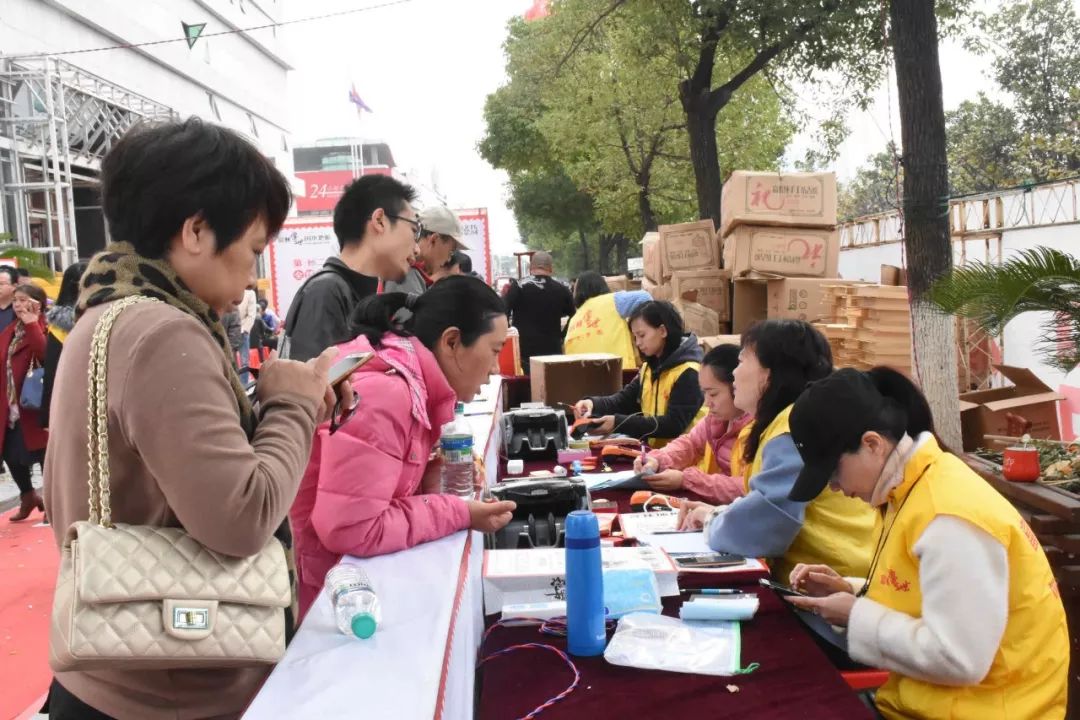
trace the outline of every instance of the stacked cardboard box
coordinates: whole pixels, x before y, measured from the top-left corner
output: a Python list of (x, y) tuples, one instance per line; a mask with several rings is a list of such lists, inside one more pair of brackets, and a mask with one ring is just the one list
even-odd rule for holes
[(687, 330), (701, 337), (718, 335), (728, 330), (730, 318), (730, 273), (721, 269), (721, 248), (713, 223), (709, 220), (661, 226), (657, 233), (647, 233), (642, 241), (642, 246), (645, 277), (641, 285), (654, 299), (672, 302), (680, 312)]
[(733, 274), (734, 288), (732, 317), (734, 332), (742, 332), (755, 322), (770, 318), (788, 318), (819, 321), (826, 310), (823, 300), (823, 286), (837, 282), (839, 237), (835, 228), (837, 195), (835, 175), (831, 173), (762, 173), (738, 171), (733, 173), (723, 188), (721, 234), (724, 239), (724, 267)]
[(834, 284), (826, 287), (824, 294), (830, 310), (824, 321), (815, 325), (828, 339), (833, 351), (835, 366), (867, 369), (880, 365), (886, 365), (910, 374), (911, 368), (911, 317), (906, 287), (863, 284)]

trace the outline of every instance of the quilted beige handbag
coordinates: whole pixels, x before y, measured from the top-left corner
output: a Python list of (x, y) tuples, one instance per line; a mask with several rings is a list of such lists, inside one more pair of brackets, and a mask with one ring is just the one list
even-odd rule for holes
[(106, 392), (108, 341), (113, 324), (122, 309), (151, 298), (131, 297), (115, 302), (102, 316), (94, 330), (88, 376), (89, 396), (89, 520), (72, 523), (64, 542), (51, 622), (50, 665), (54, 671), (208, 668), (276, 663), (285, 650), (285, 609), (291, 602), (291, 593), (284, 549), (273, 537), (257, 555), (239, 559), (212, 552), (179, 528), (115, 525), (111, 522)]

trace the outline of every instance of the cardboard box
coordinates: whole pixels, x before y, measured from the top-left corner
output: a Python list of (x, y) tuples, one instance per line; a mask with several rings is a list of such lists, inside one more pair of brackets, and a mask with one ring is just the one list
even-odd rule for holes
[(672, 288), (670, 284), (657, 284), (653, 282), (646, 277), (642, 281), (642, 289), (648, 292), (654, 300), (670, 302), (673, 298)]
[(572, 404), (586, 397), (609, 395), (622, 389), (622, 361), (620, 357), (609, 353), (592, 353), (593, 354), (535, 356), (530, 359), (530, 377), (533, 402), (542, 402), (550, 407), (558, 403)]
[(837, 276), (839, 255), (839, 234), (836, 230), (779, 228), (756, 226), (740, 226), (724, 242), (724, 267), (736, 277), (757, 274), (830, 278)]
[(733, 332), (741, 334), (756, 322), (767, 319), (797, 319), (812, 323), (830, 320), (831, 309), (825, 301), (825, 287), (839, 284), (844, 281), (834, 278), (795, 278), (773, 276), (765, 277), (736, 279), (733, 283), (732, 326)]
[(715, 335), (717, 336), (699, 337), (699, 344), (706, 353), (721, 345), (730, 344), (738, 346), (741, 344), (741, 335)]
[[(499, 613), (505, 604), (559, 601), (565, 599), (565, 550), (552, 548), (533, 548), (525, 550), (511, 549), (485, 550), (482, 568), (483, 588), (485, 612), (489, 614)], [(648, 546), (631, 547), (601, 547), (601, 566), (606, 570), (628, 568), (648, 568), (653, 570), (661, 597), (678, 596), (678, 568), (664, 551)]]
[(837, 224), (837, 187), (835, 173), (767, 173), (735, 171), (723, 186), (721, 204), (721, 237), (725, 237), (739, 225), (762, 225), (831, 228)]
[(986, 435), (1010, 435), (1008, 428), (1008, 415), (1015, 415), (1034, 423), (1029, 433), (1031, 438), (1061, 440), (1057, 402), (1066, 398), (1061, 394), (1055, 392), (1028, 369), (1003, 365), (994, 365), (995, 369), (1014, 384), (1010, 387), (960, 393), (961, 420), (964, 450), (969, 452), (986, 445), (984, 439)]
[(678, 271), (672, 274), (671, 283), (671, 294), (676, 299), (699, 303), (716, 311), (721, 322), (730, 321), (730, 293), (731, 275), (728, 271), (710, 269), (694, 271)]
[(663, 282), (663, 275), (661, 258), (659, 248), (659, 232), (647, 232), (642, 239), (643, 270), (645, 277), (655, 283), (659, 283)]
[(626, 291), (630, 289), (630, 279), (623, 275), (619, 275), (615, 276), (605, 276), (605, 280), (611, 292)]
[(681, 314), (686, 331), (701, 337), (706, 336), (715, 336), (721, 334), (721, 322), (717, 312), (699, 303), (676, 299), (673, 304)]
[(662, 269), (661, 277), (651, 277), (655, 282), (660, 283), (669, 279), (674, 272), (707, 269), (720, 269), (721, 265), (720, 243), (711, 220), (703, 220), (698, 222), (659, 226), (659, 252)]
[(907, 286), (907, 273), (906, 269), (891, 265), (881, 264), (880, 269), (880, 284), (886, 286)]

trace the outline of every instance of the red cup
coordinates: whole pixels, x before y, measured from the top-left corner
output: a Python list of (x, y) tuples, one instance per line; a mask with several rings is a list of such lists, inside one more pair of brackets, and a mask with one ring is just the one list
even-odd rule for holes
[(1006, 480), (1017, 482), (1034, 482), (1040, 477), (1041, 473), (1038, 450), (1033, 447), (1010, 447), (1005, 450), (1003, 455), (1003, 475)]

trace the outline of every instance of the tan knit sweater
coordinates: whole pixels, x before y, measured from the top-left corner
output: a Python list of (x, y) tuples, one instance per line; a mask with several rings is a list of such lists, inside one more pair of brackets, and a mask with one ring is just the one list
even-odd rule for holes
[[(286, 516), (308, 459), (317, 409), (312, 401), (286, 395), (264, 406), (254, 441), (250, 443), (241, 427), (235, 397), (221, 369), (220, 351), (204, 325), (167, 304), (149, 303), (125, 309), (113, 328), (108, 365), (109, 445), (113, 520), (118, 523), (181, 526), (207, 547), (227, 555), (246, 556), (260, 550)], [(271, 669), (265, 668), (126, 672), (103, 671), (59, 673), (56, 678), (69, 691), (98, 710), (119, 719), (178, 720), (238, 717)], [(71, 522), (87, 519), (87, 372), (90, 342), (94, 325), (108, 304), (90, 309), (70, 333), (59, 364), (52, 402), (51, 438), (45, 465), (45, 500), (58, 545)]]

